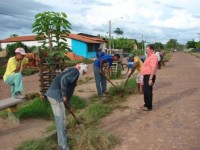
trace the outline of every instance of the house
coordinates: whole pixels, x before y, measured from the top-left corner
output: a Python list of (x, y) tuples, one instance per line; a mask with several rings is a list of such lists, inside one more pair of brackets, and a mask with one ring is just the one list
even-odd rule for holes
[[(95, 36), (90, 35), (81, 33), (79, 34), (74, 34), (70, 33), (67, 37), (67, 43), (70, 49), (77, 55), (82, 56), (85, 58), (91, 58), (96, 57), (96, 50), (100, 47), (104, 49), (105, 49), (106, 45), (106, 40), (102, 38)], [(42, 40), (38, 41), (37, 39), (36, 41), (36, 35), (32, 35), (28, 36), (20, 36), (7, 38), (3, 40), (0, 41), (0, 45), (2, 49), (5, 49), (8, 44), (11, 44), (17, 42), (21, 42), (26, 45), (30, 47), (33, 46), (41, 46), (42, 44)]]

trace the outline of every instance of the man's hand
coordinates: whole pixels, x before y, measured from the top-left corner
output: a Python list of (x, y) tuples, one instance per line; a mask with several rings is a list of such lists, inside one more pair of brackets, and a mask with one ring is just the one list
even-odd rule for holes
[(20, 71), (21, 67), (22, 60), (19, 60), (16, 68), (14, 71), (16, 73)]
[(153, 83), (152, 78), (151, 80), (150, 78), (148, 83), (150, 87), (151, 85), (152, 87)]
[(100, 74), (103, 75), (103, 71), (104, 70), (100, 69)]
[(73, 111), (73, 110), (68, 103), (67, 97), (63, 97), (63, 101), (66, 108), (67, 108), (68, 112), (72, 113)]

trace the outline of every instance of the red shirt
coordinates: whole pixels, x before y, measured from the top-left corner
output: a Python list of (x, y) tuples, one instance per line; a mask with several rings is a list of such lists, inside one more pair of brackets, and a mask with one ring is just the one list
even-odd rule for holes
[[(152, 71), (152, 68), (155, 67), (157, 68), (158, 60), (157, 55), (156, 57), (155, 53), (150, 54), (147, 58), (146, 58), (141, 70), (141, 74), (144, 75), (150, 75)], [(156, 72), (155, 73), (156, 75)]]

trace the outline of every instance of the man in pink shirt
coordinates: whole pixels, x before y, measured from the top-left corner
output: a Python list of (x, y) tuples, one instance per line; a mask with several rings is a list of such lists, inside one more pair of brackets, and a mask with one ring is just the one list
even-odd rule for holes
[(145, 77), (143, 78), (144, 86), (144, 104), (141, 108), (142, 110), (147, 111), (152, 109), (152, 104), (153, 92), (153, 84), (155, 83), (156, 77), (156, 73), (158, 61), (158, 59), (154, 52), (154, 47), (152, 45), (148, 45), (146, 48), (146, 51), (147, 57), (143, 65), (141, 70), (141, 74)]

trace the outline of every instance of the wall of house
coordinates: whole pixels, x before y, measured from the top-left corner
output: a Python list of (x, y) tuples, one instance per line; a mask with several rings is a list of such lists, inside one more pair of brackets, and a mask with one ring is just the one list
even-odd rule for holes
[[(34, 46), (40, 46), (43, 44), (41, 42), (43, 41), (22, 41), (22, 43), (29, 47)], [(1, 43), (1, 48), (4, 49), (6, 48), (8, 44), (12, 44), (17, 42), (9, 42), (7, 43)], [(71, 39), (67, 38), (67, 43), (70, 48), (72, 48), (72, 44)], [(55, 40), (54, 38), (53, 40)], [(62, 39), (61, 41), (63, 41)], [(47, 45), (48, 47), (48, 44)]]
[(72, 50), (75, 54), (76, 52), (76, 55), (83, 56), (84, 58), (88, 58), (87, 55), (87, 44), (83, 42), (76, 40), (72, 39)]

